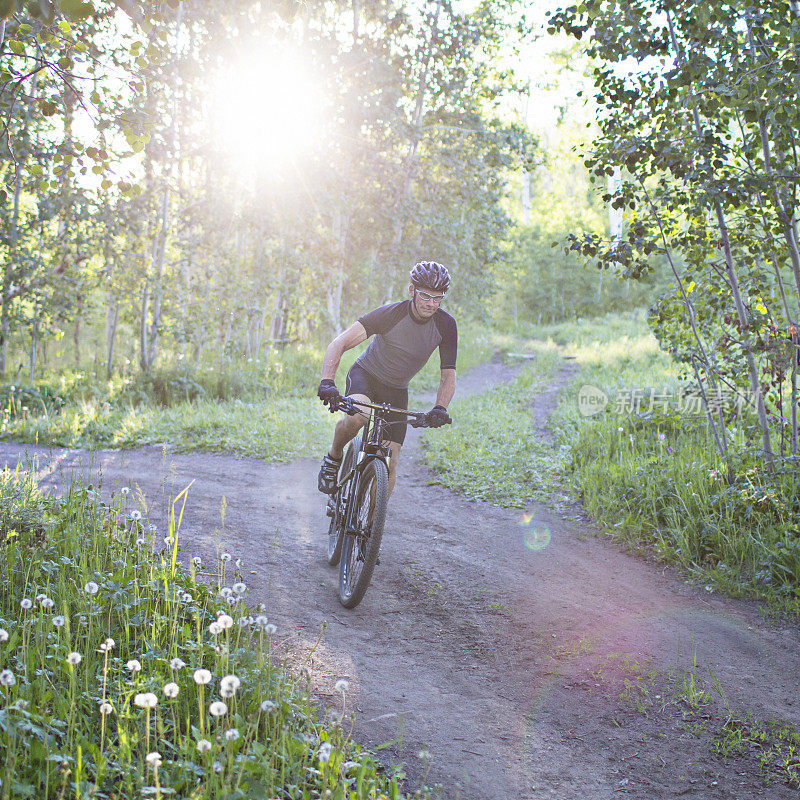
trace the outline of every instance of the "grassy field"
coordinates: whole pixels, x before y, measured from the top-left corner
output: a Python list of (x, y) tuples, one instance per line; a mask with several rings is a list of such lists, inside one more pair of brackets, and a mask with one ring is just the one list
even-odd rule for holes
[[(275, 628), (261, 610), (247, 607), (248, 591), (236, 561), (224, 553), (216, 564), (191, 563), (190, 572), (180, 567), (177, 524), (166, 531), (153, 531), (123, 491), (106, 504), (95, 490), (75, 486), (62, 498), (42, 494), (31, 477), (7, 471), (0, 474), (0, 756), (2, 764), (1, 798), (141, 797), (230, 798), (398, 798), (406, 796), (370, 753), (358, 748), (349, 737), (347, 681), (339, 681), (340, 707), (322, 723), (320, 713), (309, 702), (306, 679), (289, 677), (272, 663)], [(180, 519), (180, 497), (174, 507)]]
[[(69, 447), (131, 448), (145, 445), (166, 443), (179, 452), (193, 451), (224, 452), (279, 461), (321, 454), (330, 443), (334, 419), (316, 397), (323, 352), (320, 348), (300, 347), (272, 352), (267, 363), (236, 363), (196, 370), (181, 368), (161, 371), (151, 376), (119, 377), (107, 382), (92, 374), (64, 373), (32, 387), (5, 386), (0, 389), (0, 439)], [(468, 325), (461, 330), (458, 369), (462, 372), (489, 358), (495, 349), (495, 336), (487, 329)], [(440, 371), (436, 353), (410, 385), (413, 392), (437, 387)], [(345, 353), (337, 375), (339, 389), (344, 390), (345, 374), (363, 347)]]

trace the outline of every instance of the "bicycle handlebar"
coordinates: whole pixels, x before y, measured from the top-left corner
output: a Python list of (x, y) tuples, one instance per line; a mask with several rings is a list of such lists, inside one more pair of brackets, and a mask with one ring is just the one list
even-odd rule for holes
[[(388, 413), (394, 413), (404, 415), (410, 418), (409, 425), (415, 428), (423, 428), (430, 427), (428, 423), (426, 412), (415, 412), (404, 409), (396, 408), (386, 403), (382, 404), (378, 404), (367, 401), (355, 400), (349, 397), (342, 397), (337, 401), (335, 410), (340, 410), (351, 416), (360, 413), (365, 413), (358, 407), (366, 407)], [(448, 424), (452, 423), (451, 419)]]

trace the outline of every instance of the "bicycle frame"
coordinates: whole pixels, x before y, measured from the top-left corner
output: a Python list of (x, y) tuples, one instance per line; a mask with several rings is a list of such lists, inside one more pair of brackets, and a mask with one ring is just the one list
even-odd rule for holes
[[(402, 414), (413, 418), (412, 427), (424, 427), (424, 414), (392, 407), (388, 404), (378, 404), (365, 401), (355, 401), (346, 396), (339, 402), (339, 409), (350, 415), (361, 414), (366, 415), (362, 408), (370, 408), (369, 418), (362, 431), (360, 444), (356, 458), (356, 462), (337, 484), (336, 490), (344, 504), (346, 515), (344, 522), (344, 534), (358, 534), (364, 532), (354, 529), (353, 522), (355, 504), (349, 502), (350, 498), (356, 496), (360, 476), (370, 459), (378, 458), (388, 465), (390, 451), (383, 438), (384, 430), (388, 423), (388, 414), (393, 413)], [(349, 490), (345, 496), (344, 489), (350, 483)]]

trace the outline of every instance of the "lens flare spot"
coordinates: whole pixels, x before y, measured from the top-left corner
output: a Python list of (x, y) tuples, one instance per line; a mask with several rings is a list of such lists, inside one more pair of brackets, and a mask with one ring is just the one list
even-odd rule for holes
[(532, 551), (541, 551), (549, 545), (551, 538), (551, 533), (548, 527), (539, 525), (535, 525), (527, 528), (525, 532), (524, 539), (525, 546)]

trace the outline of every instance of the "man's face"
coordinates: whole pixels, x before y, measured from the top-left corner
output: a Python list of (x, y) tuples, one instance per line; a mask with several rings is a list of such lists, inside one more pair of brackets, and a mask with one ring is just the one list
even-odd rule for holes
[(408, 290), (414, 305), (414, 310), (418, 317), (425, 319), (430, 318), (440, 306), (444, 297), (443, 293), (436, 291), (424, 289), (416, 289), (411, 283)]

